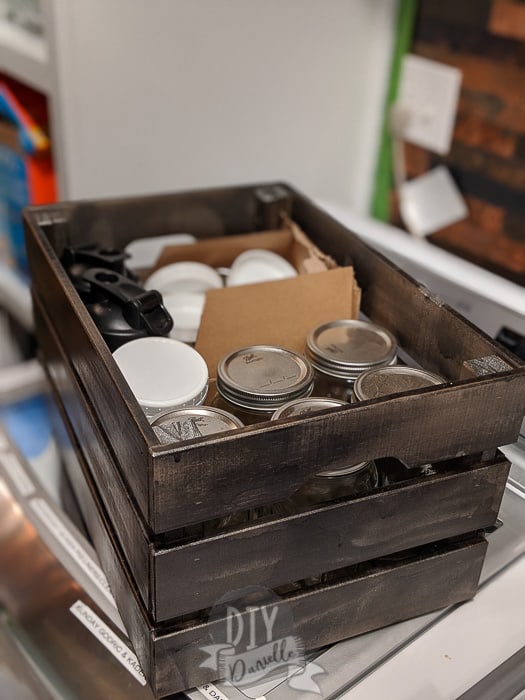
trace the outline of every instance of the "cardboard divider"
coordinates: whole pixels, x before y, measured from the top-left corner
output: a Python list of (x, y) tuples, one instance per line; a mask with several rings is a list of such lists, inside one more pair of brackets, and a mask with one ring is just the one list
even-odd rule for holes
[(250, 249), (262, 249), (270, 251), (282, 256), (295, 267), (299, 274), (304, 274), (332, 269), (337, 266), (334, 260), (319, 249), (297, 225), (287, 217), (284, 216), (282, 228), (273, 231), (249, 232), (245, 234), (204, 239), (194, 244), (167, 246), (162, 250), (156, 263), (151, 272), (172, 263), (187, 261), (199, 262), (214, 267), (229, 267), (238, 255)]
[(195, 348), (207, 361), (210, 378), (215, 379), (218, 361), (227, 353), (243, 347), (260, 344), (281, 346), (304, 354), (307, 334), (319, 324), (338, 319), (358, 317), (359, 296), (352, 267), (343, 267), (312, 274), (299, 275), (295, 278), (208, 291)]
[(303, 354), (308, 333), (319, 324), (339, 319), (356, 319), (359, 312), (360, 292), (352, 267), (339, 268), (333, 259), (321, 251), (295, 222), (284, 215), (281, 229), (206, 239), (187, 245), (166, 246), (161, 253), (152, 272), (169, 264), (188, 261), (199, 262), (217, 268), (229, 268), (239, 254), (249, 250), (264, 249), (280, 255), (293, 265), (299, 274), (295, 278), (229, 287), (208, 291), (195, 348), (206, 360), (211, 380), (216, 379), (217, 364), (224, 355), (239, 348), (259, 344), (281, 346)]

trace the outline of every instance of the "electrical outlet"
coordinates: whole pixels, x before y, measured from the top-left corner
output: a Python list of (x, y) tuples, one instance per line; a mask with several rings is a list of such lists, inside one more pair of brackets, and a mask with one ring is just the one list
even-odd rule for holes
[(395, 109), (404, 115), (395, 135), (404, 140), (443, 155), (449, 152), (457, 110), (462, 74), (459, 69), (411, 54), (404, 56), (398, 95)]

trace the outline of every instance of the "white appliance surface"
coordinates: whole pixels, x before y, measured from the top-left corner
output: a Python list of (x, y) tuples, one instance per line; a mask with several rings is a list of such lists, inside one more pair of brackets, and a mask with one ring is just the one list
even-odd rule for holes
[[(525, 638), (525, 621), (523, 597), (523, 587), (525, 579), (525, 557), (523, 554), (495, 575), (484, 570), (484, 576), (489, 576), (474, 599), (462, 605), (441, 619), (349, 690), (340, 696), (346, 700), (367, 700), (384, 696), (386, 688), (390, 700), (455, 700), (524, 646)], [(525, 493), (523, 489), (525, 470), (525, 452), (521, 449), (511, 448), (508, 455), (513, 461), (513, 469), (501, 513), (504, 523), (501, 532), (506, 528), (513, 529), (522, 515), (513, 521), (512, 509), (525, 511)], [(496, 544), (489, 536), (489, 550)], [(523, 529), (519, 549), (523, 550)]]

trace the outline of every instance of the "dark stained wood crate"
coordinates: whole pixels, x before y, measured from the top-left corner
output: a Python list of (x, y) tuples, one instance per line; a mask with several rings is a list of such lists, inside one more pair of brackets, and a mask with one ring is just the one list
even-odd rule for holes
[(152, 620), (159, 622), (212, 605), (231, 588), (233, 582), (236, 589), (258, 584), (270, 588), (403, 550), (492, 526), (496, 521), (510, 465), (501, 453), (489, 461), (461, 458), (448, 465), (437, 465), (441, 472), (433, 476), (424, 476), (378, 489), (372, 493), (331, 505), (311, 509), (298, 515), (283, 517), (180, 544), (168, 538), (150, 534), (126, 488), (117, 465), (104, 441), (94, 411), (77, 382), (71, 364), (61, 351), (49, 317), (36, 297), (34, 307), (42, 357), (58, 404), (62, 406), (76, 443), (82, 446), (83, 459), (98, 487), (103, 508), (110, 514), (113, 529), (135, 585)]
[[(343, 573), (338, 581), (329, 585), (317, 586), (285, 597), (277, 604), (289, 606), (294, 620), (292, 633), (302, 639), (307, 650), (313, 650), (331, 643), (470, 599), (475, 595), (487, 546), (486, 540), (478, 533), (444, 541), (420, 550), (410, 558), (396, 564), (372, 563), (359, 571)], [(154, 622), (144, 606), (116, 536), (113, 519), (106, 511), (83, 457), (83, 450), (78, 443), (72, 443), (66, 447), (69, 456), (67, 462), (70, 478), (135, 651), (155, 695), (160, 698), (216, 679), (217, 673), (199, 665), (209, 656), (202, 649), (213, 642), (213, 635), (219, 622), (205, 618), (192, 626), (184, 619), (175, 619), (162, 625)], [(62, 417), (67, 422), (65, 412)]]
[[(63, 204), (29, 209), (25, 215), (27, 246), (34, 292), (51, 317), (59, 344), (70, 361), (78, 385), (93, 409), (102, 436), (148, 529), (157, 534), (224, 515), (233, 507), (244, 509), (286, 499), (316, 472), (337, 463), (392, 456), (414, 465), (475, 453), (514, 441), (519, 433), (525, 402), (525, 371), (521, 363), (379, 255), (303, 196), (283, 184), (259, 187), (249, 186), (132, 199)], [(362, 310), (370, 319), (390, 329), (402, 347), (418, 364), (445, 377), (452, 384), (335, 409), (328, 414), (277, 422), (171, 446), (161, 446), (58, 260), (65, 246), (100, 241), (109, 246), (123, 247), (134, 238), (184, 231), (202, 238), (275, 227), (283, 206), (321, 249), (334, 257), (339, 264), (353, 263), (363, 293)], [(488, 374), (475, 377), (466, 370), (477, 364)], [(274, 197), (276, 191), (287, 195)]]
[[(331, 584), (306, 587), (282, 598), (294, 613), (295, 631), (310, 649), (473, 597), (487, 545), (475, 532), (494, 524), (510, 464), (494, 448), (515, 439), (521, 424), (525, 394), (525, 371), (517, 361), (300, 195), (287, 187), (277, 186), (245, 187), (108, 202), (69, 204), (33, 209), (25, 215), (39, 348), (69, 434), (67, 467), (91, 534), (145, 673), (158, 697), (213, 679), (215, 672), (200, 668), (214, 628), (205, 611), (227, 592), (255, 584), (271, 589), (329, 571)], [(343, 265), (352, 262), (363, 290), (363, 313), (395, 333), (400, 345), (416, 362), (451, 381), (449, 385), (345, 407), (326, 414), (242, 429), (225, 435), (161, 447), (57, 258), (65, 246), (99, 240), (110, 246), (123, 247), (134, 237), (184, 231), (206, 237), (275, 227), (282, 206), (323, 250)], [(321, 468), (351, 461), (395, 456), (412, 465), (439, 460), (443, 470), (434, 476), (413, 478), (355, 498), (185, 542), (176, 541), (175, 530), (239, 510), (284, 500)], [(416, 547), (410, 558), (388, 564), (370, 560)], [(474, 377), (472, 367), (488, 372), (487, 376)], [(186, 620), (189, 613), (201, 617), (193, 625)]]

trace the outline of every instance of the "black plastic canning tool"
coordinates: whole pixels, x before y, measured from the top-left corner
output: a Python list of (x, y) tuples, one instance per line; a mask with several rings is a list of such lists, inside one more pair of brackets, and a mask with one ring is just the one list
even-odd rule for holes
[(127, 277), (116, 272), (103, 268), (89, 268), (82, 274), (82, 283), (88, 293), (89, 301), (86, 306), (111, 350), (114, 350), (125, 342), (133, 339), (150, 335), (163, 336), (169, 334), (173, 326), (172, 318), (164, 306), (161, 294), (155, 290), (145, 290)]

